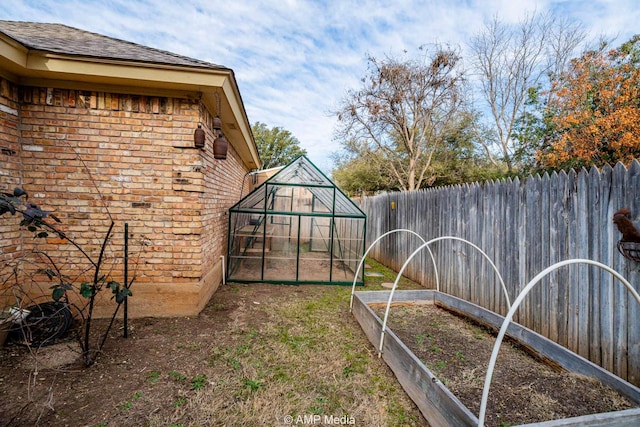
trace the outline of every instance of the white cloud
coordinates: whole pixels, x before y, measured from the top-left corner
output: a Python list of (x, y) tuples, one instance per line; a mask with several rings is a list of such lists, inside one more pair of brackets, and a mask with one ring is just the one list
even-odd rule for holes
[(467, 41), (488, 20), (497, 14), (505, 21), (517, 22), (526, 12), (551, 10), (555, 13), (581, 21), (594, 38), (602, 34), (617, 36), (619, 42), (629, 39), (640, 20), (637, 0), (431, 0), (354, 1), (342, 0), (296, 0), (278, 1), (244, 0), (227, 1), (195, 0), (115, 0), (107, 1), (67, 0), (17, 0), (0, 2), (0, 19), (61, 23), (227, 66), (234, 69), (250, 122), (260, 121), (270, 126), (279, 126), (292, 132), (309, 152), (311, 160), (327, 171), (331, 168), (327, 155), (338, 148), (332, 140), (335, 119), (328, 115), (349, 88), (356, 88), (365, 72), (367, 56), (399, 55), (405, 50), (414, 54), (418, 46), (435, 42), (463, 47)]

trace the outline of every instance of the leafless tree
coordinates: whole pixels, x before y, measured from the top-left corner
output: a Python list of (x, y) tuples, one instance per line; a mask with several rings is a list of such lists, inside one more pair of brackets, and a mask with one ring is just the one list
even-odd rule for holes
[(362, 88), (349, 91), (337, 112), (339, 124), (336, 136), (345, 149), (371, 159), (371, 162), (383, 160), (378, 166), (389, 168), (389, 174), (397, 180), (399, 188), (403, 190), (416, 190), (425, 180), (436, 148), (441, 145), (451, 119), (461, 107), (462, 97), (463, 75), (459, 68), (460, 57), (454, 50), (437, 46), (431, 51), (425, 51), (424, 59), (404, 61), (392, 58), (377, 59), (370, 56), (368, 73), (362, 80)]
[(481, 93), (489, 108), (496, 140), (480, 139), (491, 161), (497, 165), (495, 145), (510, 173), (518, 166), (513, 155), (522, 148), (513, 137), (514, 125), (524, 112), (525, 104), (531, 89), (537, 89), (548, 81), (548, 76), (562, 71), (578, 46), (583, 41), (584, 32), (579, 24), (547, 14), (535, 14), (527, 16), (515, 26), (503, 22), (496, 16), (482, 31), (472, 38), (470, 45), (473, 66), (480, 79)]

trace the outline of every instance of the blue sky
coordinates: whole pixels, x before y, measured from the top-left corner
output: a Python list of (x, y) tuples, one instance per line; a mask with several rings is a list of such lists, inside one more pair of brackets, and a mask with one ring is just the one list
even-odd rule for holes
[(403, 51), (415, 52), (418, 46), (435, 42), (459, 46), (465, 58), (466, 44), (477, 31), (496, 14), (506, 22), (517, 22), (525, 13), (550, 11), (582, 23), (591, 39), (601, 36), (616, 37), (616, 46), (640, 31), (640, 0), (430, 0), (351, 1), (347, 0), (308, 1), (298, 0), (102, 0), (5, 0), (0, 3), (0, 19), (60, 23), (223, 65), (234, 70), (250, 122), (261, 122), (289, 130), (309, 153), (310, 159), (327, 172), (332, 168), (329, 154), (340, 149), (332, 137), (336, 122), (332, 114), (348, 89), (358, 88), (366, 69), (367, 54), (376, 57), (403, 55)]

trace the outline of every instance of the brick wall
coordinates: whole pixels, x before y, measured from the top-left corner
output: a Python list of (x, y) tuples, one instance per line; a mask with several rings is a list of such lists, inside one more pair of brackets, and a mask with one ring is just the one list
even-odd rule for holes
[[(21, 185), (21, 172), (19, 134), (18, 125), (19, 121), (18, 88), (6, 80), (0, 78), (0, 192), (11, 193), (15, 187)], [(0, 223), (0, 272), (6, 272), (12, 265), (11, 261), (21, 252), (21, 234), (19, 230), (20, 217), (9, 217), (9, 214), (4, 214)]]
[[(214, 160), (212, 150), (211, 117), (197, 100), (141, 96), (35, 87), (23, 87), (17, 93), (21, 118), (21, 153), (23, 186), (42, 208), (55, 212), (62, 222), (61, 228), (97, 260), (101, 242), (111, 222), (115, 222), (114, 237), (107, 251), (106, 271), (110, 271), (115, 280), (122, 280), (123, 225), (128, 222), (130, 234), (130, 272), (136, 276), (129, 307), (131, 316), (160, 315), (188, 315), (198, 313), (221, 281), (221, 256), (226, 253), (227, 209), (237, 201), (246, 169), (231, 144), (227, 161)], [(51, 237), (41, 248), (61, 259), (67, 260), (64, 267), (77, 273), (90, 265), (71, 244)], [(203, 123), (208, 135), (206, 146), (203, 150), (193, 147), (193, 132), (199, 122)], [(143, 237), (150, 243), (138, 259), (139, 240)], [(105, 316), (112, 310), (106, 299), (102, 306)], [(25, 250), (36, 244), (31, 240), (25, 240)]]

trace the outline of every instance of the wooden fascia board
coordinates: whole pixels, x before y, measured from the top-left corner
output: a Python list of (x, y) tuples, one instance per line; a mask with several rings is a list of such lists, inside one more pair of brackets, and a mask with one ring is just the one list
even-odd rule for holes
[(28, 55), (29, 50), (25, 47), (14, 40), (5, 36), (4, 34), (0, 33), (0, 58), (5, 58), (9, 61), (14, 63), (22, 67), (26, 67)]
[(247, 149), (248, 147), (250, 152), (249, 154), (253, 161), (249, 168), (259, 169), (261, 167), (261, 163), (249, 121), (237, 86), (232, 74), (222, 87), (224, 91), (227, 99), (235, 99), (236, 101), (231, 105), (233, 113), (236, 118), (236, 122), (240, 124), (241, 128), (240, 130), (245, 141), (247, 141)]
[(4, 76), (14, 81), (17, 77), (22, 69), (26, 68), (28, 57), (28, 49), (23, 46), (12, 39), (5, 36), (4, 34), (0, 33), (0, 70)]
[(183, 67), (145, 63), (135, 63), (123, 61), (101, 60), (96, 60), (89, 58), (64, 57), (50, 54), (40, 55), (30, 54), (27, 61), (26, 74), (32, 74), (43, 77), (47, 74), (61, 77), (68, 76), (85, 81), (104, 81), (113, 82), (120, 81), (146, 82), (146, 85), (168, 84), (177, 86), (184, 85), (192, 87), (200, 85), (220, 87), (229, 74), (231, 70), (191, 67)]
[(208, 108), (214, 115), (217, 102), (212, 102), (218, 90), (222, 91), (237, 131), (228, 132), (230, 139), (248, 168), (260, 168), (260, 162), (250, 126), (232, 70), (225, 68), (188, 67), (93, 58), (77, 57), (29, 50), (12, 39), (0, 36), (0, 74), (4, 74), (17, 83), (25, 85), (61, 87), (81, 89), (100, 88), (119, 88), (122, 93), (131, 93), (135, 87), (135, 92), (152, 94), (171, 93), (185, 93), (189, 98), (195, 93), (203, 93)]

